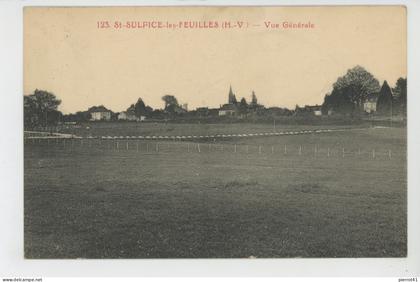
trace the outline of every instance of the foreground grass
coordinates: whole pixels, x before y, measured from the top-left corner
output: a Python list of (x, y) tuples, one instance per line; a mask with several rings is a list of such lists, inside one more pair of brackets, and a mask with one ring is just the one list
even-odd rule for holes
[[(191, 148), (189, 154), (185, 149), (186, 144), (161, 143), (161, 151), (152, 151), (137, 151), (132, 143), (128, 150), (109, 148), (107, 143), (62, 148), (60, 145), (26, 144), (25, 149), (25, 257), (30, 258), (151, 258), (173, 257), (192, 258), (203, 257), (397, 257), (406, 255), (406, 199), (405, 130), (398, 129), (385, 132), (380, 130), (336, 133), (331, 135), (289, 136), (243, 140), (236, 154), (231, 151), (236, 140), (224, 141), (225, 151), (211, 147), (210, 153), (203, 148), (200, 153)], [(343, 146), (354, 149), (363, 148), (392, 149), (395, 154), (390, 160), (385, 153), (373, 159), (369, 154), (339, 156), (338, 151)], [(318, 143), (336, 150), (338, 154), (328, 157), (322, 149), (317, 157), (308, 149), (298, 156), (294, 150), (299, 143), (310, 149)], [(291, 148), (287, 155), (266, 149), (274, 145), (281, 149), (284, 143)], [(265, 149), (260, 153), (255, 150), (243, 151), (246, 145), (252, 146), (263, 145)]]

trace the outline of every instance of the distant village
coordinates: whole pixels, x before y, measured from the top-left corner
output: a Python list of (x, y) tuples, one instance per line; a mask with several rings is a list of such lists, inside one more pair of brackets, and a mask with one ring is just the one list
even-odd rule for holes
[[(201, 118), (211, 117), (215, 118), (219, 117), (221, 118), (226, 117), (240, 119), (244, 119), (257, 116), (299, 116), (312, 117), (330, 116), (340, 114), (340, 112), (335, 112), (333, 107), (327, 108), (322, 105), (306, 105), (301, 107), (297, 105), (293, 110), (287, 108), (277, 107), (271, 107), (267, 108), (263, 105), (258, 103), (257, 95), (252, 91), (250, 104), (243, 98), (238, 102), (231, 86), (228, 93), (227, 103), (221, 105), (217, 108), (199, 107), (194, 110), (189, 111), (187, 102), (180, 105), (175, 104), (173, 114), (168, 111), (169, 104), (165, 104), (164, 110), (152, 110), (139, 115), (136, 111), (136, 104), (131, 105), (126, 111), (115, 113), (109, 109), (102, 105), (89, 108), (86, 113), (90, 116), (89, 121), (110, 121), (114, 120), (123, 121), (145, 121), (148, 119), (171, 117), (177, 117), (192, 118), (196, 117)], [(380, 92), (369, 94), (363, 104), (363, 114), (373, 114), (377, 112), (377, 104)], [(70, 122), (76, 120), (69, 120)]]
[[(173, 103), (167, 102), (164, 98), (165, 105), (163, 110), (145, 110), (139, 114), (141, 111), (136, 111), (136, 105), (144, 102), (140, 98), (137, 104), (133, 104), (124, 111), (115, 113), (111, 110), (102, 105), (98, 106), (94, 106), (88, 109), (85, 115), (90, 116), (89, 121), (96, 121), (145, 121), (149, 119), (170, 118), (195, 118), (212, 118), (228, 118), (245, 119), (249, 117), (262, 116), (270, 115), (271, 116), (290, 116), (298, 114), (318, 116), (322, 116), (322, 106), (318, 105), (299, 107), (298, 105), (294, 110), (278, 107), (271, 107), (267, 108), (258, 103), (257, 97), (254, 91), (252, 91), (251, 100), (249, 103), (243, 98), (238, 102), (231, 86), (227, 96), (227, 103), (221, 105), (217, 108), (199, 107), (194, 110), (188, 110), (188, 103), (178, 104), (175, 97), (171, 96)], [(66, 116), (65, 120), (70, 121), (76, 121), (76, 114)], [(147, 106), (140, 105), (141, 108), (146, 108)]]
[(189, 111), (187, 103), (179, 103), (176, 97), (172, 95), (165, 95), (161, 98), (165, 106), (161, 109), (154, 109), (146, 104), (141, 97), (123, 112), (114, 112), (103, 105), (93, 106), (86, 110), (64, 115), (57, 109), (61, 102), (55, 95), (44, 90), (35, 90), (33, 94), (24, 96), (24, 118), (25, 128), (32, 128), (38, 126), (46, 126), (60, 124), (73, 124), (91, 121), (135, 121), (135, 122), (167, 120), (209, 120), (213, 121), (236, 120), (271, 120), (282, 117), (313, 119), (335, 116), (340, 117), (352, 117), (377, 116), (390, 117), (398, 115), (405, 118), (407, 105), (407, 78), (399, 78), (392, 89), (385, 80), (381, 85), (378, 80), (361, 66), (356, 66), (348, 71), (333, 84), (332, 92), (325, 95), (322, 105), (308, 105), (302, 106), (296, 105), (294, 109), (290, 109), (283, 107), (266, 107), (258, 102), (256, 93), (251, 90), (249, 103), (244, 96), (239, 101), (231, 85), (228, 90), (226, 103), (216, 108), (200, 107)]

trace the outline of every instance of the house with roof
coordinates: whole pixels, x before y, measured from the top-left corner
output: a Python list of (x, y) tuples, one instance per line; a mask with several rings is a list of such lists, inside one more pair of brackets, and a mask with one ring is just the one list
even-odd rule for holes
[(219, 116), (235, 116), (238, 112), (238, 108), (236, 104), (225, 104), (221, 106), (219, 110)]
[(145, 118), (144, 116), (138, 117), (133, 113), (129, 111), (124, 111), (119, 113), (117, 118), (118, 120), (135, 121), (141, 121), (145, 120)]
[(219, 116), (234, 116), (238, 114), (239, 110), (238, 104), (236, 98), (236, 97), (232, 90), (232, 89), (231, 85), (229, 90), (228, 97), (228, 103), (221, 106), (220, 107), (218, 113)]
[(322, 106), (318, 105), (310, 106), (312, 105), (306, 105), (303, 107), (296, 106), (295, 110), (295, 114), (298, 115), (307, 115), (322, 116)]
[(363, 110), (368, 113), (372, 113), (377, 111), (377, 107), (378, 95), (379, 97), (378, 93), (372, 93), (368, 95), (364, 103), (363, 104)]
[(314, 105), (316, 106), (308, 106), (310, 111), (316, 116), (322, 116), (322, 106), (318, 105)]
[(142, 115), (139, 118), (136, 114), (136, 112), (134, 104), (133, 104), (125, 111), (119, 112), (117, 115), (117, 120), (122, 121), (143, 121), (147, 118), (146, 117)]
[(112, 111), (111, 111), (102, 105), (98, 106), (94, 106), (88, 109), (89, 114), (90, 112), (91, 117), (91, 121), (98, 121), (103, 120), (107, 121), (111, 120), (111, 117)]

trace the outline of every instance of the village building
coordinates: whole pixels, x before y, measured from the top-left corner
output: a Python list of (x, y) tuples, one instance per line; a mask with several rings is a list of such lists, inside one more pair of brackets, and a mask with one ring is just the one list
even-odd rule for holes
[(102, 105), (100, 106), (94, 106), (88, 109), (89, 114), (90, 112), (91, 117), (91, 121), (99, 121), (103, 120), (107, 121), (111, 120), (111, 113), (113, 113)]
[(122, 112), (121, 111), (118, 115), (118, 120), (137, 121), (139, 120), (138, 117), (133, 114), (126, 111)]
[(219, 116), (235, 116), (238, 112), (238, 108), (236, 104), (225, 104), (221, 106), (219, 110)]
[(363, 110), (368, 113), (372, 113), (376, 112), (377, 109), (378, 93), (375, 93), (368, 95), (364, 103), (363, 104)]
[(236, 97), (232, 90), (232, 89), (231, 85), (229, 90), (228, 97), (228, 103), (221, 106), (220, 107), (218, 113), (219, 116), (234, 116), (238, 114), (239, 110), (237, 103)]
[(181, 105), (181, 108), (186, 112), (188, 112), (188, 103), (185, 103)]
[(311, 106), (307, 105), (303, 107), (301, 107), (297, 106), (295, 110), (295, 114), (298, 115), (306, 114), (307, 115), (322, 116), (322, 106), (317, 105)]
[(322, 107), (318, 105), (314, 105), (316, 106), (305, 106), (306, 111), (310, 112), (311, 113), (315, 116), (322, 116)]
[(117, 119), (123, 121), (123, 120), (128, 121), (143, 121), (147, 118), (144, 116), (137, 117), (134, 112), (134, 111), (129, 108), (127, 111), (125, 111), (118, 113), (118, 115)]

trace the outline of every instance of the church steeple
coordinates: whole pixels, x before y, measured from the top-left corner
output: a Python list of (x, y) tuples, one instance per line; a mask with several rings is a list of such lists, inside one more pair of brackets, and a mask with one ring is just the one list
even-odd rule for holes
[(255, 105), (253, 106), (257, 105), (258, 101), (257, 103), (257, 98), (255, 94), (255, 93), (254, 89), (252, 92), (251, 101), (251, 105)]
[(228, 103), (231, 104), (236, 104), (237, 102), (236, 98), (234, 93), (233, 92), (231, 84), (230, 86), (228, 98)]

